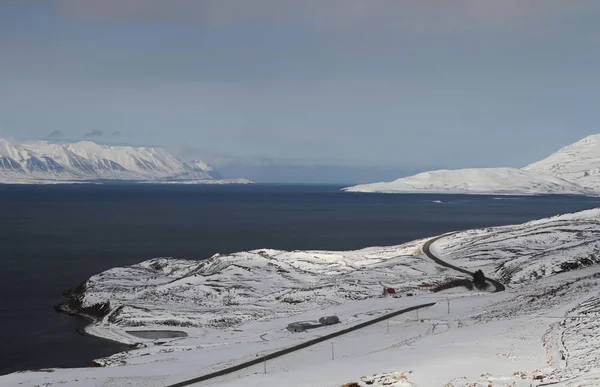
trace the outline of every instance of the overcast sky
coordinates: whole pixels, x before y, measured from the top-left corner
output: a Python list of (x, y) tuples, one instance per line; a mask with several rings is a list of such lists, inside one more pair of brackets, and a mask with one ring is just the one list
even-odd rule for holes
[(194, 152), (218, 164), (271, 165), (320, 165), (373, 168), (389, 171), (390, 179), (407, 171), (435, 168), (523, 166), (585, 136), (600, 132), (600, 2), (596, 0), (301, 0), (21, 0), (0, 2), (0, 136), (19, 138), (61, 138), (162, 146)]

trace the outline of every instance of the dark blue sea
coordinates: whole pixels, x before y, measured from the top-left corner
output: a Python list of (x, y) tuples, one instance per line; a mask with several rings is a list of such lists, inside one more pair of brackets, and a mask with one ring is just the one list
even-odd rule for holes
[(342, 193), (339, 186), (280, 185), (221, 186), (110, 185), (0, 186), (0, 329), (1, 335), (0, 374), (27, 369), (86, 366), (92, 359), (109, 355), (124, 348), (115, 344), (77, 334), (77, 329), (85, 325), (84, 321), (54, 312), (53, 305), (61, 301), (61, 294), (96, 273), (117, 266), (128, 265), (159, 256), (204, 259), (215, 254), (262, 248), (347, 250), (379, 245), (391, 245), (455, 230), (518, 223), (538, 218), (600, 206), (599, 198), (546, 196), (542, 197), (508, 197), (449, 195), (395, 195)]

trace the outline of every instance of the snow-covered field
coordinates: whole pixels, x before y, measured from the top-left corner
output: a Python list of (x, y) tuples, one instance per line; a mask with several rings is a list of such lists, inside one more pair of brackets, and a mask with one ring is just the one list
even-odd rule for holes
[(484, 194), (515, 195), (565, 194), (588, 195), (599, 195), (600, 189), (600, 135), (592, 135), (565, 147), (546, 158), (522, 168), (477, 168), (453, 170), (441, 170), (426, 172), (388, 182), (359, 185), (343, 189), (349, 192), (410, 193)]
[[(74, 298), (83, 307), (105, 305), (109, 313), (87, 329), (89, 334), (137, 345), (137, 349), (96, 361), (108, 367), (15, 373), (0, 377), (0, 386), (165, 386), (244, 362), (357, 324), (392, 311), (431, 302), (436, 305), (416, 312), (411, 312), (255, 366), (199, 384), (221, 386), (375, 386), (535, 386), (557, 381), (557, 386), (600, 386), (600, 360), (596, 336), (600, 311), (598, 262), (600, 258), (600, 208), (531, 222), (522, 225), (466, 231), (448, 235), (434, 243), (430, 251), (443, 260), (469, 270), (480, 270), (508, 285), (505, 292), (495, 293), (457, 288), (437, 293), (416, 289), (419, 284), (436, 282), (449, 278), (466, 278), (463, 274), (439, 266), (421, 253), (424, 239), (397, 246), (340, 252), (260, 250), (215, 256), (202, 262), (160, 258), (123, 268), (115, 268), (92, 277)], [(285, 329), (289, 322), (314, 320), (327, 315), (338, 315), (342, 323), (295, 334)], [(184, 331), (188, 337), (144, 339), (134, 336), (137, 330)], [(400, 297), (380, 297), (383, 285), (396, 288)]]

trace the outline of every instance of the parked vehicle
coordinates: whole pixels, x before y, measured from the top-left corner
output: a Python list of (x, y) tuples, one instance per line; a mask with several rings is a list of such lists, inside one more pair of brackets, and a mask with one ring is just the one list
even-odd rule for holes
[(328, 316), (324, 317), (319, 318), (319, 322), (323, 325), (332, 325), (340, 323), (340, 321), (339, 317), (335, 316)]

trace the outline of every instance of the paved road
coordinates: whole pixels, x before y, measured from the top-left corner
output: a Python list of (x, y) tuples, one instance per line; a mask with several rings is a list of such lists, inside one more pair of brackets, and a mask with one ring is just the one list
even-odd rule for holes
[[(473, 273), (465, 269), (463, 269), (448, 263), (440, 259), (433, 254), (430, 249), (431, 245), (437, 241), (449, 235), (450, 234), (446, 234), (432, 239), (426, 242), (423, 246), (423, 251), (425, 254), (439, 265), (473, 276)], [(485, 277), (487, 281), (493, 284), (496, 292), (505, 291), (505, 286), (501, 283), (488, 277)]]
[(282, 356), (311, 346), (366, 327), (386, 320), (393, 317), (419, 309), (429, 307), (435, 305), (435, 303), (427, 303), (396, 311), (345, 329), (317, 338), (305, 342), (267, 355), (263, 357), (246, 362), (209, 374), (192, 379), (184, 381), (168, 386), (169, 387), (180, 387), (187, 386), (222, 376), (256, 365), (263, 363), (264, 361), (274, 359)]
[[(192, 379), (180, 382), (167, 387), (180, 387), (187, 386), (236, 372), (249, 367), (260, 364), (267, 360), (271, 360), (285, 355), (317, 344), (363, 328), (386, 320), (393, 317), (419, 309), (432, 306), (436, 303), (428, 303), (404, 309), (384, 315), (349, 328), (348, 328), (314, 339), (305, 342), (244, 363)], [(430, 248), (433, 243), (442, 238), (449, 235), (444, 235), (427, 241), (423, 246), (423, 252), (431, 259), (439, 265), (473, 276), (473, 273), (465, 269), (460, 268), (444, 261), (432, 254)], [(496, 292), (505, 291), (505, 286), (496, 280), (486, 277), (486, 280), (493, 284)]]

